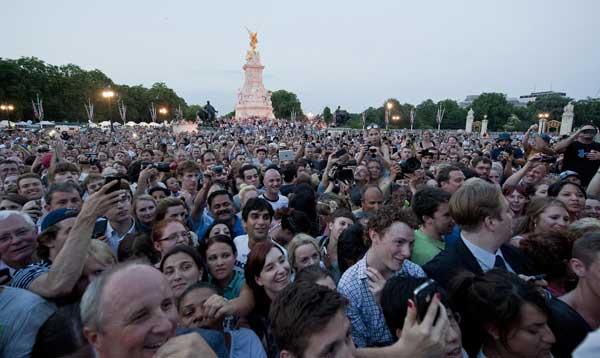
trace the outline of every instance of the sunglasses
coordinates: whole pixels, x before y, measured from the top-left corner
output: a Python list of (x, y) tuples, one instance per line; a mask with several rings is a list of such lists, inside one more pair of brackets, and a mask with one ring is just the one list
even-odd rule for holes
[(366, 127), (367, 130), (374, 129), (379, 129), (379, 126), (376, 124), (371, 124)]
[(583, 130), (582, 133), (587, 134), (591, 134), (595, 135), (597, 133), (596, 129), (585, 129), (587, 130)]

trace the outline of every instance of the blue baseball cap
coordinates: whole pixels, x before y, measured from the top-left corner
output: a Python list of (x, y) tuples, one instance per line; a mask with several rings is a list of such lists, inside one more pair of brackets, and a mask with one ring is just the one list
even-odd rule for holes
[(580, 178), (579, 174), (577, 172), (569, 170), (561, 172), (559, 176), (560, 180), (561, 181), (562, 181), (569, 177), (574, 176), (578, 178)]
[(46, 215), (42, 221), (41, 226), (41, 230), (42, 232), (46, 230), (50, 227), (60, 222), (69, 218), (76, 217), (80, 211), (73, 209), (66, 208), (63, 208), (52, 211)]

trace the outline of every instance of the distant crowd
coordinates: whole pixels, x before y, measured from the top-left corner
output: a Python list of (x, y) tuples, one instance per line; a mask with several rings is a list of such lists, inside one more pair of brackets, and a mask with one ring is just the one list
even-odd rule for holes
[(539, 132), (535, 124), (524, 133), (504, 133), (482, 137), (473, 133), (399, 130), (387, 131), (371, 123), (362, 130), (317, 127), (301, 121), (222, 120), (193, 132), (181, 132), (175, 128), (85, 128), (75, 131), (5, 129), (0, 135), (0, 357), (388, 357), (600, 357), (600, 146), (597, 127), (585, 125), (564, 137)]

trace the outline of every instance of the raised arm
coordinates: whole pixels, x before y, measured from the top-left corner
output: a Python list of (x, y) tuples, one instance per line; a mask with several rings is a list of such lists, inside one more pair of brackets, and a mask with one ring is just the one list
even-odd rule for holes
[(567, 138), (555, 144), (553, 148), (555, 152), (556, 153), (561, 153), (565, 151), (567, 147), (575, 141), (582, 130), (582, 128), (581, 128), (577, 130), (577, 131)]
[(523, 167), (506, 179), (503, 185), (505, 187), (511, 185), (513, 186), (518, 185), (521, 180), (527, 173), (532, 167), (534, 162), (538, 161), (542, 158), (540, 153), (536, 153), (527, 161)]
[(107, 184), (87, 199), (76, 219), (75, 223), (62, 248), (56, 257), (49, 272), (42, 275), (35, 279), (31, 284), (29, 288), (31, 291), (45, 298), (54, 298), (68, 295), (73, 289), (82, 274), (91, 240), (94, 227), (97, 219), (103, 215), (112, 207), (116, 206), (123, 192), (119, 191), (107, 194), (107, 190), (118, 182), (114, 181)]

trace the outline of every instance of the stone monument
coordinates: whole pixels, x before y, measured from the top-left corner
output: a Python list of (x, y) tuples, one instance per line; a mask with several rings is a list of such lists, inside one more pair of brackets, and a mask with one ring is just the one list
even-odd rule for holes
[(243, 68), (245, 75), (243, 87), (238, 90), (237, 101), (235, 108), (235, 120), (241, 120), (250, 118), (265, 119), (270, 120), (275, 119), (273, 112), (271, 98), (271, 93), (264, 88), (262, 75), (264, 67), (261, 63), (260, 58), (260, 52), (256, 49), (257, 39), (257, 33), (248, 30), (250, 38), (250, 49), (247, 50), (246, 57), (246, 62)]
[(467, 115), (466, 121), (466, 125), (465, 132), (467, 133), (471, 133), (473, 129), (474, 113), (474, 111), (470, 108)]
[(574, 114), (574, 106), (571, 101), (563, 108), (563, 112), (561, 121), (560, 132), (559, 134), (562, 135), (567, 134), (567, 135), (571, 133), (573, 124)]
[(487, 130), (488, 124), (487, 115), (484, 115), (484, 119), (482, 120), (480, 136), (483, 137), (486, 135), (487, 135)]

